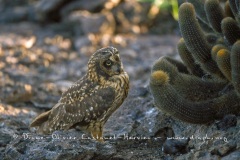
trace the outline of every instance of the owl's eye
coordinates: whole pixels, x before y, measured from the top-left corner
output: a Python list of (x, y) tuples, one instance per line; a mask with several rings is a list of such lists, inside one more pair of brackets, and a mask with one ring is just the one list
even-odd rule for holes
[(109, 67), (112, 65), (112, 61), (111, 60), (107, 60), (106, 62), (105, 60), (105, 64), (108, 68)]

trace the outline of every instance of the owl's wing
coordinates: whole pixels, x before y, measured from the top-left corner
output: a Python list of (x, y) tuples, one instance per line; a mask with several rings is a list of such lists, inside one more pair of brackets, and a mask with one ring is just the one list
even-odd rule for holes
[(68, 129), (75, 124), (80, 122), (84, 122), (89, 123), (91, 119), (92, 120), (96, 120), (100, 118), (112, 105), (114, 103), (115, 95), (115, 89), (111, 87), (102, 88), (98, 87), (100, 88), (94, 89), (92, 93), (79, 99), (71, 99), (71, 103), (63, 103), (59, 102), (60, 104), (53, 108), (49, 117), (48, 122), (48, 127), (52, 128), (53, 130), (64, 129)]

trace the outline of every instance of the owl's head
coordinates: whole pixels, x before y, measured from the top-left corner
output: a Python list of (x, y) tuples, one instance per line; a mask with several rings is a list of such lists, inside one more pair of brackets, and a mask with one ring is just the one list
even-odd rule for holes
[(121, 60), (117, 49), (113, 47), (107, 47), (98, 50), (93, 54), (89, 61), (88, 66), (88, 72), (97, 72), (94, 74), (99, 75), (100, 75), (107, 78), (112, 76), (120, 74), (123, 72), (123, 68)]

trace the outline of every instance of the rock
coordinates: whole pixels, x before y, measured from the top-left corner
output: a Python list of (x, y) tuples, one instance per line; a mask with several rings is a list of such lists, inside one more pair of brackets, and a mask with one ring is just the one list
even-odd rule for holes
[(233, 152), (230, 154), (226, 156), (222, 157), (222, 160), (239, 160), (240, 154), (240, 150)]
[(106, 159), (106, 157), (110, 158), (112, 155), (116, 154), (117, 151), (114, 145), (110, 144), (106, 144), (108, 143), (104, 144), (99, 143), (97, 144), (97, 148), (96, 155), (97, 159)]
[[(5, 159), (21, 159), (25, 158), (30, 159), (69, 159), (108, 159), (116, 153), (116, 150), (114, 146), (108, 143), (98, 144), (100, 143), (90, 139), (82, 139), (82, 133), (77, 131), (73, 131), (67, 132), (58, 131), (53, 133), (52, 135), (45, 136), (33, 134), (23, 135), (20, 138), (16, 139), (9, 144), (6, 149)], [(37, 139), (37, 137), (40, 138), (41, 139)]]
[(194, 157), (194, 153), (190, 153), (192, 152), (185, 154), (181, 155), (177, 155), (175, 159), (173, 160), (180, 160), (193, 159)]
[(0, 35), (0, 43), (4, 50), (5, 48), (20, 47), (31, 48), (34, 44), (36, 41), (36, 37), (34, 36), (23, 36), (16, 34), (12, 34), (4, 33)]
[(96, 12), (94, 13), (98, 12), (103, 9), (104, 4), (109, 0), (102, 0), (92, 1), (86, 0), (82, 0), (80, 1), (73, 1), (73, 2), (66, 5), (61, 9), (61, 15), (62, 17), (66, 17), (70, 12), (78, 10), (85, 10), (91, 12)]
[(227, 143), (221, 146), (216, 147), (211, 151), (211, 155), (212, 154), (218, 155), (222, 157), (226, 155), (230, 152), (235, 150), (236, 148), (236, 143), (234, 142), (230, 142), (232, 143)]
[(13, 8), (8, 8), (3, 11), (0, 12), (0, 23), (14, 23), (27, 20), (28, 18), (28, 7), (15, 7)]
[(118, 24), (117, 27), (116, 31), (119, 33), (129, 33), (127, 32), (139, 33), (144, 32), (145, 29), (143, 29), (145, 24), (149, 23), (149, 18), (147, 17), (150, 6), (150, 4), (148, 3), (139, 3), (136, 1), (124, 1), (112, 9), (113, 14), (117, 24)]
[[(104, 130), (104, 136), (107, 138), (103, 144), (97, 142), (91, 139), (90, 135), (83, 133), (85, 132), (72, 130), (66, 131), (55, 131), (53, 136), (38, 135), (28, 130), (17, 134), (17, 138), (11, 141), (6, 147), (3, 157), (7, 159), (22, 159), (23, 157), (29, 159), (84, 159), (82, 158), (91, 159), (108, 159), (112, 157), (115, 159), (131, 159), (146, 158), (159, 159), (161, 151), (162, 139), (155, 139), (154, 135), (158, 130), (158, 119), (159, 113), (156, 108), (152, 108), (151, 99), (149, 92), (146, 88), (138, 87), (140, 88), (133, 88), (131, 92), (129, 101), (124, 105), (122, 109), (117, 112), (107, 123)], [(129, 148), (133, 148), (130, 152), (126, 152)], [(80, 139), (74, 139), (74, 137), (78, 138)], [(84, 134), (84, 140), (82, 137)]]
[[(127, 99), (121, 107), (112, 115), (108, 121), (105, 126), (105, 130), (104, 134), (107, 136), (111, 136), (115, 135), (118, 137), (118, 141), (115, 141), (118, 151), (114, 158), (135, 159), (147, 158), (152, 159), (159, 159), (162, 153), (161, 148), (162, 144), (164, 140), (164, 136), (157, 134), (160, 130), (164, 123), (161, 118), (164, 117), (152, 104), (152, 99), (149, 93), (148, 89), (145, 88), (132, 86), (129, 95)], [(128, 149), (133, 148), (130, 152), (125, 152), (124, 148)], [(125, 158), (122, 157), (123, 153)], [(115, 123), (117, 119), (117, 124)], [(114, 118), (119, 117), (116, 119)]]
[(37, 19), (42, 22), (46, 21), (59, 20), (60, 18), (59, 10), (61, 9), (63, 5), (72, 1), (73, 0), (50, 0), (52, 1), (44, 0), (39, 0), (35, 7)]
[(77, 51), (78, 50), (81, 54), (82, 53), (86, 55), (91, 55), (92, 52), (94, 52), (95, 48), (91, 46), (92, 44), (92, 43), (89, 37), (85, 36), (79, 36), (75, 39), (74, 44), (74, 49), (75, 47)]
[(47, 13), (58, 8), (62, 4), (67, 1), (65, 0), (54, 0), (50, 2), (46, 0), (40, 0), (36, 5), (36, 9), (39, 11), (43, 12), (47, 12)]
[(226, 130), (231, 127), (235, 127), (237, 124), (237, 117), (234, 115), (225, 115), (223, 119), (216, 123), (217, 128), (221, 130)]
[(146, 95), (149, 94), (149, 90), (147, 88), (143, 87), (137, 87), (139, 88), (134, 88), (132, 91), (132, 93), (131, 91), (129, 96), (142, 97), (148, 96)]
[(11, 1), (5, 0), (1, 0), (0, 3), (0, 9), (4, 8), (3, 9), (10, 7), (8, 8), (19, 6), (24, 6), (28, 4), (30, 2), (27, 0), (15, 0)]
[(163, 127), (165, 128), (161, 128), (155, 133), (154, 137), (162, 137), (162, 138), (165, 142), (167, 138), (168, 139), (171, 138), (175, 136), (175, 134), (172, 128), (168, 127)]
[(5, 133), (4, 134), (1, 130), (0, 135), (0, 148), (3, 147), (5, 147), (12, 139), (12, 138), (9, 134)]
[(183, 154), (188, 152), (188, 148), (187, 147), (189, 139), (188, 141), (188, 139), (183, 140), (169, 139), (168, 139), (164, 142), (163, 147), (163, 152), (167, 154)]
[(1, 98), (3, 98), (2, 101), (4, 101), (8, 103), (24, 102), (29, 101), (31, 100), (32, 96), (32, 86), (28, 84), (17, 83), (13, 86), (9, 87), (7, 87), (2, 91), (4, 96)]
[(113, 18), (112, 17), (111, 13), (105, 14), (104, 13), (92, 14), (90, 12), (86, 11), (77, 11), (73, 12), (68, 16), (64, 18), (63, 22), (66, 23), (74, 23), (75, 25), (75, 34), (76, 36), (83, 35), (94, 34), (98, 33), (111, 34), (115, 31), (115, 23)]
[[(131, 138), (132, 137), (140, 137), (144, 138), (145, 137), (149, 138), (150, 137), (154, 137), (155, 134), (161, 127), (159, 118), (161, 115), (158, 110), (158, 109), (153, 106), (151, 96), (146, 88), (138, 87), (132, 87), (130, 90), (129, 95), (122, 106), (111, 116), (109, 120), (106, 124), (105, 127), (106, 131), (105, 134), (109, 136), (112, 135), (123, 136), (125, 135)], [(135, 93), (139, 90), (143, 90), (143, 92), (138, 94), (140, 94), (144, 93), (143, 96), (140, 96)], [(118, 125), (115, 125), (115, 119), (111, 119), (115, 117), (118, 117)]]
[(56, 8), (60, 6), (67, 1), (65, 0), (54, 0), (50, 1), (44, 0), (40, 0), (36, 5), (36, 10), (40, 11), (38, 12), (49, 13), (51, 11), (55, 10)]
[(174, 158), (172, 156), (168, 155), (167, 155), (163, 157), (163, 160), (174, 160)]
[(215, 155), (210, 155), (212, 154), (206, 151), (199, 151), (194, 154), (194, 159), (203, 160), (209, 159), (214, 160), (219, 160), (219, 157)]
[(197, 151), (195, 152), (189, 152), (186, 154), (181, 155), (176, 157), (175, 159), (178, 160), (195, 159), (200, 160), (212, 159), (210, 160), (218, 160), (220, 159), (219, 156), (215, 155), (212, 155), (210, 152), (206, 151)]
[(100, 12), (104, 5), (107, 0), (90, 1), (84, 0), (79, 1), (69, 0), (71, 1), (63, 0), (55, 0), (49, 1), (45, 0), (41, 0), (35, 5), (37, 20), (42, 21), (40, 22), (57, 21), (61, 21), (63, 18), (68, 16), (72, 11), (79, 10), (83, 10), (93, 12)]

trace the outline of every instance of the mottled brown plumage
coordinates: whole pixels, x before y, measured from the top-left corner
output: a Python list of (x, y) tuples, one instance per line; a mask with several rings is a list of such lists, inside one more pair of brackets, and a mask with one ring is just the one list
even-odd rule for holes
[(93, 137), (99, 141), (103, 141), (102, 136), (102, 132), (103, 126), (113, 112), (122, 104), (124, 100), (127, 96), (129, 87), (129, 79), (127, 74), (124, 70), (120, 59), (119, 54), (117, 49), (112, 47), (108, 47), (99, 50), (94, 53), (90, 59), (88, 63), (88, 71), (86, 75), (72, 85), (62, 96), (58, 103), (50, 110), (41, 114), (33, 120), (30, 126), (33, 127), (38, 127), (38, 133), (49, 134), (56, 130), (67, 130), (74, 127), (78, 127), (91, 133)]

